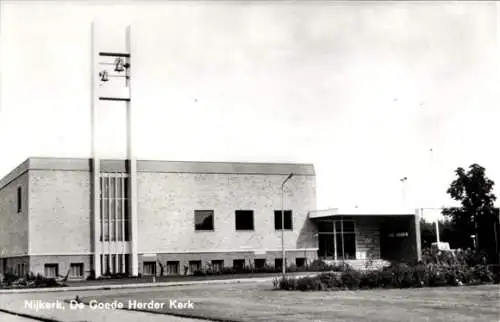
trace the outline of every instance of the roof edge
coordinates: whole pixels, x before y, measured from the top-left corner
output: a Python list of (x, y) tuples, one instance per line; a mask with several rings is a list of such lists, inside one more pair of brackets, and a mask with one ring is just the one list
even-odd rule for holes
[[(291, 173), (300, 176), (315, 176), (315, 169), (313, 163), (281, 163), (210, 161), (179, 161), (157, 160), (137, 160), (137, 172), (166, 173), (195, 173), (218, 174), (236, 174), (287, 175)], [(92, 158), (65, 158), (43, 157), (30, 157), (20, 164), (0, 180), (0, 189), (2, 189), (26, 171), (32, 170), (90, 171), (92, 166), (91, 162)], [(115, 172), (126, 171), (127, 165), (127, 159), (101, 159), (101, 168), (103, 172)]]
[(27, 158), (21, 163), (3, 177), (0, 180), (0, 190), (2, 189), (8, 185), (19, 177), (24, 173), (30, 169), (31, 158)]

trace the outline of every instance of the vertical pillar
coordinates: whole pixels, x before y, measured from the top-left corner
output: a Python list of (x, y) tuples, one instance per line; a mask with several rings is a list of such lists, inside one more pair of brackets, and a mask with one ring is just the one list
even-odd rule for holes
[(336, 229), (336, 224), (335, 217), (332, 217), (332, 225), (333, 233), (334, 251), (334, 260), (336, 261), (338, 259), (337, 256), (337, 246)]
[[(129, 94), (129, 99), (126, 104), (127, 116), (127, 155), (129, 163), (128, 169), (129, 173), (129, 208), (130, 218), (131, 246), (131, 264), (131, 273), (134, 277), (138, 275), (138, 229), (137, 206), (137, 172), (133, 138), (134, 128), (134, 121), (133, 110), (131, 102), (132, 100), (131, 84), (132, 72), (130, 67), (128, 82), (127, 82)], [(129, 54), (129, 62), (132, 67), (132, 60), (131, 27), (127, 26), (126, 45), (126, 49)]]
[(421, 216), (421, 212), (423, 212), (423, 209), (416, 209), (414, 218), (415, 222), (415, 238), (416, 248), (415, 246), (416, 252), (416, 257), (419, 262), (422, 259), (421, 246), (421, 233), (420, 224)]
[(99, 226), (100, 214), (100, 162), (97, 151), (96, 146), (95, 124), (96, 118), (96, 107), (98, 103), (98, 99), (96, 93), (96, 78), (98, 74), (97, 67), (97, 52), (95, 46), (95, 25), (93, 22), (91, 25), (91, 130), (92, 176), (91, 184), (92, 188), (92, 196), (93, 230), (92, 238), (93, 244), (93, 269), (97, 278), (101, 275), (101, 267), (99, 247), (98, 241), (100, 232)]

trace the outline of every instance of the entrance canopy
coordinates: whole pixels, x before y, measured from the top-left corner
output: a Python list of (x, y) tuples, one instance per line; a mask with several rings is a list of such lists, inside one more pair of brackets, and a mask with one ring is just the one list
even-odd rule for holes
[(334, 217), (343, 216), (348, 216), (352, 217), (359, 216), (413, 216), (417, 213), (417, 209), (401, 208), (373, 209), (352, 208), (333, 208), (329, 209), (309, 211), (308, 218), (313, 220), (316, 219), (330, 219)]

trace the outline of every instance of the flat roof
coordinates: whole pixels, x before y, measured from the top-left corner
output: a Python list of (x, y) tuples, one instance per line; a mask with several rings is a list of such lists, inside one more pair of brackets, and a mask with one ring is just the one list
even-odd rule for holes
[[(291, 173), (301, 176), (315, 176), (314, 164), (296, 163), (264, 163), (242, 162), (223, 162), (173, 161), (151, 160), (137, 160), (137, 172), (160, 173), (187, 173), (210, 174), (237, 174), (260, 175), (281, 175), (285, 176)], [(0, 189), (27, 171), (32, 170), (90, 171), (92, 167), (92, 159), (88, 158), (61, 158), (39, 157), (31, 157), (22, 163), (0, 180)], [(125, 172), (127, 168), (127, 161), (115, 159), (101, 159), (101, 172)]]
[(338, 216), (396, 216), (415, 215), (417, 209), (405, 208), (388, 207), (383, 209), (377, 208), (371, 208), (373, 209), (365, 208), (334, 208), (319, 210), (310, 211), (307, 218), (313, 219), (320, 218), (324, 218)]

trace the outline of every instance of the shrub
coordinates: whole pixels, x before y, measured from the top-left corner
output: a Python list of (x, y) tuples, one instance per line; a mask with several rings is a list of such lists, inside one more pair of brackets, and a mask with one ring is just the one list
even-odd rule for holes
[(384, 288), (388, 288), (393, 287), (393, 274), (391, 271), (384, 270), (376, 272), (377, 276), (378, 275), (377, 283), (378, 282), (380, 286)]
[(317, 259), (311, 263), (309, 267), (311, 271), (325, 271), (330, 269), (330, 265), (326, 264), (324, 261)]
[(279, 281), (279, 289), (286, 290), (295, 290), (298, 288), (297, 285), (297, 280), (293, 278), (289, 278), (285, 277), (285, 278), (282, 277)]
[(363, 289), (364, 288), (375, 288), (381, 286), (381, 271), (371, 271), (363, 274), (362, 274), (360, 283), (359, 287)]
[(350, 289), (358, 289), (360, 285), (361, 281), (361, 273), (357, 271), (353, 270), (342, 272), (341, 279), (344, 287)]
[(301, 291), (306, 291), (323, 290), (325, 289), (322, 284), (318, 276), (313, 277), (309, 277), (305, 276), (307, 277), (297, 278), (299, 279), (294, 279), (294, 283), (296, 283), (296, 289), (297, 289)]
[(415, 267), (411, 267), (407, 264), (402, 263), (402, 264), (393, 265), (391, 268), (393, 279), (392, 283), (394, 287), (401, 288), (406, 288), (420, 286), (419, 277)]
[(18, 276), (12, 273), (7, 272), (4, 274), (3, 283), (6, 284), (8, 286), (12, 285), (13, 281), (14, 283), (18, 278)]
[(479, 282), (486, 283), (490, 283), (494, 281), (494, 277), (493, 272), (489, 269), (487, 265), (477, 264), (479, 265), (474, 266), (472, 270), (472, 272), (473, 278)]
[(324, 273), (318, 276), (318, 277), (324, 288), (329, 289), (336, 289), (343, 288), (343, 283), (341, 278), (339, 274), (333, 273)]
[(443, 286), (447, 285), (448, 281), (448, 276), (446, 275), (446, 271), (443, 266), (441, 266), (436, 264), (432, 264), (427, 267), (426, 281), (426, 285), (433, 286)]

